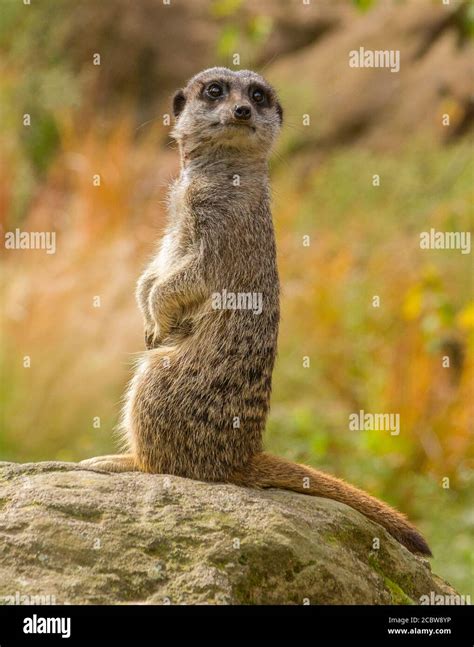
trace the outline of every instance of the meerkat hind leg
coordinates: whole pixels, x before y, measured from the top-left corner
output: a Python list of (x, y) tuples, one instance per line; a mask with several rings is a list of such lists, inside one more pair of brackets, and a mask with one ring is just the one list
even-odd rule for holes
[(108, 455), (100, 456), (80, 461), (79, 465), (92, 470), (98, 470), (110, 472), (127, 472), (140, 471), (132, 454), (118, 454), (116, 455)]

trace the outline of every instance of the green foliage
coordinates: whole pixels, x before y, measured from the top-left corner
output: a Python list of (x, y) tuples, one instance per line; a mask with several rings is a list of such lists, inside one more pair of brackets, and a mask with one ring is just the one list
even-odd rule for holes
[(460, 11), (456, 15), (457, 24), (460, 36), (462, 40), (467, 38), (472, 39), (474, 38), (474, 4), (472, 1), (468, 1), (462, 6)]
[(367, 11), (375, 6), (376, 2), (376, 0), (352, 0), (353, 4), (355, 5), (357, 9), (363, 12)]
[(55, 119), (51, 114), (43, 113), (42, 115), (34, 114), (35, 126), (30, 133), (25, 133), (22, 138), (23, 144), (27, 157), (38, 171), (43, 172), (47, 169), (56, 151), (59, 141), (59, 135)]
[(244, 56), (246, 61), (246, 66), (250, 66), (257, 53), (270, 35), (273, 27), (273, 21), (270, 16), (260, 15), (253, 16), (241, 16), (237, 19), (232, 18), (231, 20), (224, 19), (216, 46), (217, 55), (220, 60), (227, 64), (234, 54), (238, 53)]
[(243, 4), (243, 0), (213, 0), (211, 7), (211, 14), (218, 18), (230, 17), (237, 13)]
[(231, 24), (223, 27), (221, 33), (217, 46), (217, 54), (220, 59), (225, 60), (231, 57), (233, 53), (235, 53), (237, 49), (241, 32), (237, 26)]
[(273, 25), (273, 19), (269, 16), (259, 15), (252, 18), (254, 19), (249, 20), (247, 28), (249, 39), (256, 45), (260, 45), (266, 41), (272, 31)]

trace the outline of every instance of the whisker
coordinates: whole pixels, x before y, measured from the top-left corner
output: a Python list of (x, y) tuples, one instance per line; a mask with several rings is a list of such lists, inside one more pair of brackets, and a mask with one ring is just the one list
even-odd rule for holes
[(135, 129), (135, 132), (139, 131), (142, 128), (148, 124), (152, 122), (157, 120), (159, 117), (157, 116), (153, 118), (144, 122)]

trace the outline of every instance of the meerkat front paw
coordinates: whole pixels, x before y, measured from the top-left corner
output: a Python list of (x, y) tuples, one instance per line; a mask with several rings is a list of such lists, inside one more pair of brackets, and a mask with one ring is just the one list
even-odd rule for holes
[(156, 347), (153, 330), (149, 329), (145, 329), (144, 336), (145, 342), (145, 346), (147, 350), (150, 350)]
[(156, 348), (162, 344), (164, 339), (168, 336), (173, 329), (175, 322), (174, 317), (171, 316), (165, 313), (164, 307), (163, 310), (156, 312), (152, 324), (145, 327), (145, 344), (148, 349)]
[(157, 325), (152, 328), (145, 328), (145, 347), (149, 350), (156, 348), (161, 344), (163, 337), (161, 332), (161, 328)]

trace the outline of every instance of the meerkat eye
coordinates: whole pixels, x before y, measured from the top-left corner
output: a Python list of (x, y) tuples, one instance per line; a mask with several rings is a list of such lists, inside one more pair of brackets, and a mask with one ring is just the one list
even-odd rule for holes
[(206, 88), (205, 93), (208, 97), (212, 99), (216, 99), (220, 98), (223, 94), (223, 89), (221, 85), (217, 83), (213, 82), (215, 83), (212, 83)]
[(265, 102), (265, 94), (262, 90), (258, 88), (254, 88), (251, 92), (251, 97), (254, 102), (258, 104), (261, 104)]

